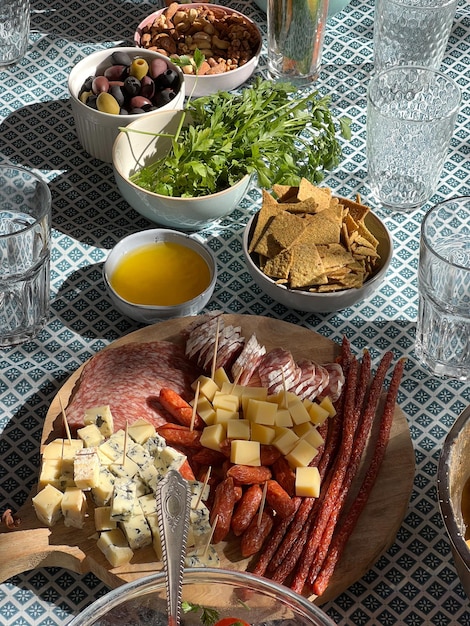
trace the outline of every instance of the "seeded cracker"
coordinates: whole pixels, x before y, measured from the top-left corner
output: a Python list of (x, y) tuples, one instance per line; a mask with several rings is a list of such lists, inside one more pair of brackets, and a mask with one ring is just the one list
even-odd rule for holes
[(258, 213), (256, 226), (249, 247), (249, 253), (253, 252), (258, 242), (269, 225), (270, 221), (274, 218), (274, 216), (284, 211), (283, 207), (265, 190), (263, 188), (262, 195), (262, 205), (260, 210)]

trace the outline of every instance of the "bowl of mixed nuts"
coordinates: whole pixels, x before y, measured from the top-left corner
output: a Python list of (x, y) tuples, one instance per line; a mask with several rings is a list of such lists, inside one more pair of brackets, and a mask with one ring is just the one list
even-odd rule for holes
[[(242, 85), (253, 73), (258, 63), (262, 42), (261, 32), (253, 20), (233, 9), (207, 3), (180, 4), (174, 1), (168, 6), (149, 15), (139, 25), (134, 37), (134, 45), (149, 50), (156, 51), (174, 61), (178, 57), (185, 57), (187, 64), (181, 68), (185, 76), (186, 95), (196, 97), (213, 94), (219, 91), (229, 91)], [(194, 54), (197, 49), (204, 55), (204, 61), (198, 66), (194, 61)]]

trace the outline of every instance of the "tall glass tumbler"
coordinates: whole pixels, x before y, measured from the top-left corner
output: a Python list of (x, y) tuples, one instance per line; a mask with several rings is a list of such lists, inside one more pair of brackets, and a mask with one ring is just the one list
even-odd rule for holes
[(395, 65), (419, 65), (439, 69), (445, 52), (459, 0), (376, 0), (374, 19), (374, 65), (377, 72)]
[(30, 29), (30, 0), (0, 0), (0, 66), (10, 65), (16, 63), (22, 59), (25, 53), (27, 48)]
[(50, 240), (51, 218), (51, 195), (47, 184), (42, 178), (26, 169), (12, 165), (13, 166), (0, 166), (0, 346), (4, 347), (21, 343), (35, 337), (48, 318), (50, 297)]
[(386, 208), (400, 210), (410, 210), (420, 207), (428, 201), (436, 190), (448, 151), (461, 101), (461, 92), (456, 82), (439, 71), (417, 66), (399, 66), (385, 70), (372, 77), (368, 85), (366, 130), (367, 136), (366, 148), (369, 184), (374, 197)]
[(301, 87), (307, 85), (318, 78), (321, 65), (321, 60), (328, 9), (328, 0), (267, 0), (267, 28), (268, 32), (267, 45), (268, 73), (272, 79), (288, 81)]
[(416, 357), (437, 376), (449, 377), (470, 382), (470, 197), (457, 197), (436, 205), (425, 215), (421, 228), (420, 253), (418, 275), (419, 305), (415, 349)]

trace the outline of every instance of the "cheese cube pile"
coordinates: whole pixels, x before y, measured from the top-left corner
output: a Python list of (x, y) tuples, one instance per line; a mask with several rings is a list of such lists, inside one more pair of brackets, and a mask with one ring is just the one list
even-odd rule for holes
[(336, 413), (330, 398), (326, 397), (319, 402), (301, 399), (292, 392), (283, 392), (273, 395), (268, 395), (268, 389), (260, 387), (245, 387), (230, 382), (225, 372), (221, 368), (214, 373), (214, 380), (204, 375), (196, 380), (193, 387), (199, 386), (199, 395), (197, 401), (197, 412), (205, 424), (200, 440), (202, 445), (213, 450), (220, 450), (220, 445), (227, 439), (231, 439), (231, 463), (255, 466), (261, 465), (260, 448), (262, 444), (275, 446), (286, 459), (296, 474), (296, 495), (314, 497), (318, 497), (320, 488), (318, 471), (309, 466), (318, 453), (318, 449), (324, 442), (318, 429), (329, 417), (333, 417)]
[[(44, 447), (37, 494), (32, 499), (36, 515), (41, 522), (50, 527), (62, 520), (65, 526), (83, 529), (89, 512), (93, 511), (98, 547), (113, 568), (130, 563), (136, 550), (152, 545), (157, 560), (162, 560), (162, 556), (156, 507), (156, 490), (159, 480), (171, 469), (178, 470), (186, 460), (185, 455), (170, 447), (150, 423), (140, 419), (127, 427), (127, 437), (124, 430), (113, 431), (113, 420), (109, 407), (104, 406), (86, 411), (85, 426), (77, 431), (78, 439), (56, 439)], [(210, 490), (198, 481), (188, 481), (191, 493), (190, 527), (188, 537), (187, 565), (219, 566), (219, 558), (216, 549), (208, 544), (211, 533), (208, 509), (204, 503)]]

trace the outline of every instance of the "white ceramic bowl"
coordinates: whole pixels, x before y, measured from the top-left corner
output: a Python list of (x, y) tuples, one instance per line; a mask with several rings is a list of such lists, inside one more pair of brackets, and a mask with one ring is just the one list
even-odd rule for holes
[[(150, 229), (129, 235), (121, 240), (110, 252), (104, 264), (103, 271), (103, 276), (108, 293), (115, 307), (125, 315), (143, 324), (152, 324), (162, 320), (178, 317), (197, 315), (209, 301), (213, 293), (217, 277), (217, 267), (215, 258), (209, 248), (191, 236), (177, 231), (165, 229)], [(122, 298), (111, 286), (111, 278), (117, 266), (125, 255), (153, 242), (173, 242), (191, 249), (204, 259), (209, 269), (210, 282), (207, 288), (197, 296), (183, 303), (171, 306), (157, 306), (136, 304)]]
[(462, 495), (467, 482), (470, 478), (470, 406), (458, 418), (447, 435), (440, 455), (437, 478), (437, 482), (440, 510), (451, 545), (456, 569), (466, 593), (470, 596), (470, 550), (465, 541), (465, 523), (462, 512)]
[[(262, 45), (262, 36), (258, 27), (250, 18), (231, 8), (205, 3), (195, 3), (191, 4), (182, 4), (181, 8), (185, 10), (189, 10), (194, 7), (202, 6), (210, 9), (217, 13), (223, 12), (238, 15), (251, 24), (251, 27), (257, 31), (259, 38), (259, 45), (253, 57), (245, 64), (233, 70), (220, 74), (196, 76), (189, 74), (185, 74), (186, 88), (186, 94), (195, 97), (203, 96), (212, 94), (218, 91), (229, 91), (235, 89), (240, 86), (250, 78), (258, 64)], [(137, 47), (141, 47), (141, 34), (144, 28), (153, 23), (166, 8), (157, 11), (149, 15), (140, 23), (134, 36), (134, 41)]]
[[(182, 593), (183, 601), (217, 611), (217, 617), (221, 619), (230, 617), (245, 621), (252, 626), (280, 626), (284, 625), (309, 626), (334, 626), (334, 622), (321, 609), (305, 598), (287, 588), (255, 575), (244, 572), (210, 568), (194, 568), (185, 570)], [(164, 574), (160, 572), (120, 586), (97, 600), (69, 622), (69, 626), (115, 626), (158, 625), (168, 624), (166, 606), (166, 592)], [(200, 610), (194, 613), (182, 614), (181, 626), (202, 624)]]
[(171, 68), (179, 73), (181, 86), (175, 98), (169, 103), (163, 106), (158, 110), (179, 109), (183, 108), (185, 93), (184, 77), (180, 69), (159, 53), (131, 47), (118, 47), (98, 51), (89, 55), (76, 64), (70, 72), (68, 80), (68, 87), (77, 135), (79, 140), (83, 147), (90, 155), (107, 163), (112, 163), (112, 146), (119, 133), (119, 126), (126, 126), (139, 117), (148, 115), (148, 113), (129, 115), (114, 115), (96, 110), (81, 102), (78, 97), (84, 81), (90, 76), (112, 64), (110, 60), (112, 53), (117, 51), (127, 53), (132, 58), (141, 57), (148, 61), (157, 58), (164, 58)]
[[(170, 197), (147, 191), (130, 181), (130, 177), (141, 167), (150, 163), (158, 157), (165, 155), (171, 145), (168, 138), (145, 135), (133, 132), (126, 132), (119, 135), (113, 147), (113, 165), (116, 182), (123, 197), (135, 210), (151, 221), (167, 227), (188, 231), (200, 230), (209, 224), (231, 213), (245, 195), (250, 182), (250, 177), (246, 176), (235, 185), (224, 191), (203, 197), (189, 198)], [(136, 120), (129, 125), (129, 129), (174, 134), (180, 121), (181, 111), (155, 111)]]
[(244, 231), (243, 238), (243, 250), (248, 269), (253, 279), (259, 286), (266, 293), (274, 300), (288, 308), (306, 312), (323, 313), (335, 312), (351, 306), (373, 294), (384, 280), (393, 255), (393, 244), (388, 230), (383, 222), (374, 214), (369, 212), (365, 218), (365, 222), (370, 231), (379, 241), (378, 250), (380, 257), (380, 261), (373, 275), (367, 279), (362, 287), (354, 289), (347, 289), (335, 292), (317, 293), (288, 288), (284, 285), (277, 283), (261, 271), (256, 261), (257, 255), (248, 253), (249, 246), (257, 219), (257, 215), (253, 216), (249, 221)]

